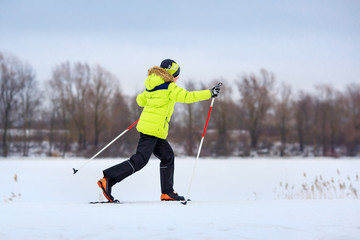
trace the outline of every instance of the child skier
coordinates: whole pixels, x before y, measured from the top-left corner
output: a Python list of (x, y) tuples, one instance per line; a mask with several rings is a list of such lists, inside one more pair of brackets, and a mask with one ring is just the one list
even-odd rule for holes
[(190, 103), (206, 100), (212, 97), (217, 97), (220, 91), (220, 87), (214, 87), (210, 90), (194, 91), (187, 91), (177, 86), (175, 82), (179, 79), (180, 67), (176, 62), (170, 59), (166, 59), (161, 62), (160, 67), (156, 66), (148, 69), (148, 76), (145, 81), (146, 90), (138, 95), (136, 101), (140, 107), (144, 107), (138, 122), (137, 127), (140, 137), (137, 148), (136, 153), (130, 157), (130, 159), (104, 170), (103, 175), (104, 177), (97, 182), (98, 186), (102, 189), (104, 195), (110, 202), (114, 202), (114, 198), (111, 194), (111, 188), (117, 183), (143, 168), (148, 162), (152, 153), (160, 160), (161, 201), (181, 201), (185, 200), (183, 196), (179, 196), (173, 189), (174, 168), (174, 152), (166, 139), (168, 134), (169, 123), (174, 109), (175, 102)]

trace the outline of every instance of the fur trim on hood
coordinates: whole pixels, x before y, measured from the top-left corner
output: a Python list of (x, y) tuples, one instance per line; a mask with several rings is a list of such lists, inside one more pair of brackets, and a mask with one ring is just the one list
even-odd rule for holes
[(148, 70), (148, 76), (151, 76), (149, 75), (154, 74), (160, 77), (166, 82), (173, 82), (174, 77), (164, 69), (160, 67), (156, 66), (153, 67)]

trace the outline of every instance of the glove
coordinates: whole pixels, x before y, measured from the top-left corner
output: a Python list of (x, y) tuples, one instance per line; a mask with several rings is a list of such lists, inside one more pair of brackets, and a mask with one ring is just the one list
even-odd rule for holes
[(211, 89), (210, 88), (211, 93), (211, 97), (217, 97), (218, 96), (220, 92), (220, 88), (219, 84), (217, 85)]

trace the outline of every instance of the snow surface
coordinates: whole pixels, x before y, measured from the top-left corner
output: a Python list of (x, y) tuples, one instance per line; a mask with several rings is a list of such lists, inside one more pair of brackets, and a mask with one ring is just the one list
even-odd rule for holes
[[(124, 160), (120, 159), (103, 160), (97, 158), (73, 175), (72, 168), (81, 166), (86, 159), (52, 159), (18, 158), (14, 157), (5, 159), (0, 157), (0, 239), (8, 240), (15, 239), (144, 239), (284, 239), (351, 240), (360, 239), (360, 184), (359, 180), (360, 164), (359, 159), (328, 159), (324, 158), (308, 159), (200, 159), (197, 166), (190, 194), (191, 201), (185, 206), (177, 202), (160, 202), (159, 163), (158, 159), (152, 159), (144, 169), (113, 187), (113, 195), (124, 204), (104, 204), (90, 205), (89, 201), (105, 200), (96, 183), (102, 176), (102, 170)], [(186, 195), (194, 163), (193, 158), (177, 158), (175, 173), (175, 188), (181, 195)]]

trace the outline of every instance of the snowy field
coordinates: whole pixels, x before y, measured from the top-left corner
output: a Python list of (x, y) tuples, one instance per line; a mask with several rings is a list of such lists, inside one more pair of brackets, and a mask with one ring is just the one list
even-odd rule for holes
[[(104, 200), (96, 182), (102, 175), (102, 170), (117, 163), (123, 159), (94, 160), (74, 175), (72, 169), (81, 166), (86, 159), (35, 159), (15, 158), (0, 159), (0, 240), (63, 239), (147, 239), (224, 239), (329, 240), (351, 240), (360, 239), (360, 159), (292, 159), (286, 160), (270, 159), (199, 159), (194, 180), (190, 193), (191, 201), (185, 206), (177, 202), (160, 202), (159, 161), (153, 158), (144, 169), (114, 187), (113, 194), (123, 204), (104, 204), (90, 205), (89, 201)], [(181, 195), (186, 195), (194, 163), (192, 158), (177, 158), (175, 172), (175, 188)]]

